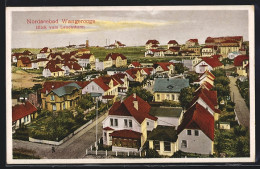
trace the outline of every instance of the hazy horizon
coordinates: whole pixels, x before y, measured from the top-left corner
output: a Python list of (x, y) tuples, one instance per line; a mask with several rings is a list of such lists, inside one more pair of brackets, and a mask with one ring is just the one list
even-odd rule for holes
[[(169, 40), (176, 40), (179, 44), (183, 44), (189, 39), (198, 39), (200, 44), (204, 44), (205, 40), (208, 36), (214, 37), (227, 36), (243, 36), (244, 41), (248, 41), (248, 10), (220, 10), (180, 11), (174, 10), (164, 11), (154, 10), (132, 11), (127, 11), (56, 11), (41, 12), (37, 11), (15, 12), (12, 13), (12, 48), (26, 48), (61, 47), (69, 45), (74, 45), (85, 44), (85, 40), (89, 40), (90, 46), (103, 46), (111, 44), (117, 40), (129, 46), (144, 46), (147, 40), (151, 39), (155, 39), (159, 41), (161, 45), (167, 45)], [(58, 26), (62, 26), (66, 25), (60, 22), (62, 19), (79, 20), (77, 19), (95, 20), (95, 23), (91, 24), (77, 24), (78, 26), (83, 25), (86, 29), (77, 29), (37, 30), (34, 26), (42, 24), (27, 24), (27, 19), (37, 20), (40, 19), (46, 19), (59, 20), (59, 24), (55, 24)], [(76, 24), (66, 24), (67, 26)], [(110, 40), (109, 44), (106, 39)]]

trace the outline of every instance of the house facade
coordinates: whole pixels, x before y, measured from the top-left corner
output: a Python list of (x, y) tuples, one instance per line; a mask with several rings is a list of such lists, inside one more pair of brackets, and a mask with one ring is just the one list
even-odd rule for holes
[(127, 60), (126, 56), (122, 55), (124, 54), (116, 53), (111, 53), (107, 55), (105, 59), (105, 61), (112, 61), (112, 65), (115, 65), (115, 67), (122, 67), (127, 66)]
[(178, 42), (175, 40), (170, 40), (167, 44), (167, 49), (170, 49), (170, 47), (175, 47), (179, 46)]
[(195, 66), (195, 72), (200, 74), (205, 72), (206, 71), (210, 71), (222, 68), (224, 68), (224, 65), (216, 58), (207, 57), (203, 57), (201, 61), (197, 64)]
[(67, 83), (69, 84), (64, 83), (64, 84), (57, 88), (53, 85), (49, 90), (45, 88), (46, 89), (42, 89), (41, 95), (42, 103), (42, 108), (51, 111), (57, 111), (74, 108), (75, 107), (77, 106), (77, 103), (81, 96), (81, 88), (78, 84), (74, 83)]
[(142, 82), (144, 79), (144, 77), (141, 73), (141, 68), (134, 68), (126, 70), (126, 72), (125, 72), (128, 77), (129, 81)]
[(179, 102), (179, 97), (181, 89), (188, 87), (189, 87), (189, 80), (187, 79), (181, 79), (175, 78), (177, 79), (161, 78), (156, 78), (155, 81), (153, 90), (154, 94), (154, 101), (157, 102), (162, 102), (165, 100), (167, 100)]
[(197, 103), (188, 109), (184, 114), (183, 119), (177, 130), (178, 138), (178, 150), (189, 153), (206, 154), (213, 154), (214, 152), (214, 117), (203, 107)]
[(85, 68), (89, 65), (87, 64), (90, 64), (90, 69), (96, 68), (95, 67), (95, 57), (94, 55), (89, 53), (90, 54), (85, 54), (81, 55), (78, 59), (78, 63), (81, 67)]
[(146, 50), (150, 49), (155, 48), (151, 46), (155, 46), (160, 47), (158, 45), (160, 44), (159, 41), (158, 41), (154, 39), (155, 40), (148, 40), (145, 45), (145, 49), (148, 49)]
[(23, 104), (16, 105), (12, 107), (12, 133), (15, 133), (15, 130), (19, 128), (23, 125), (26, 125), (30, 123), (33, 119), (37, 118), (37, 108), (32, 104), (28, 101), (27, 101)]
[(37, 59), (45, 58), (49, 57), (48, 56), (52, 51), (53, 50), (47, 47), (45, 47), (41, 49), (39, 53), (38, 55), (37, 53)]
[(124, 101), (120, 102), (115, 102), (111, 108), (107, 117), (103, 122), (103, 144), (107, 146), (112, 146), (112, 151), (118, 151), (127, 152), (131, 151), (135, 152), (140, 151), (142, 147), (147, 139), (147, 131), (153, 130), (157, 125), (157, 118), (149, 114), (150, 106), (149, 104), (135, 94), (133, 94), (125, 99)]
[(23, 69), (32, 69), (32, 63), (29, 57), (20, 57), (17, 61), (17, 67), (19, 67)]
[(249, 56), (247, 55), (241, 55), (237, 56), (234, 60), (234, 65), (236, 68), (236, 73), (240, 75), (241, 76), (247, 76), (248, 74), (247, 70), (249, 69)]
[(198, 40), (199, 39), (188, 39), (190, 40), (186, 41), (185, 45), (187, 49), (189, 47), (198, 46), (199, 45)]
[(169, 76), (170, 75), (174, 73), (175, 72), (175, 68), (174, 63), (170, 62), (157, 62), (156, 64), (155, 62), (153, 66), (155, 70), (155, 73), (159, 75), (159, 74), (163, 75), (164, 74)]
[(182, 60), (183, 66), (188, 68), (190, 72), (191, 71), (194, 71), (195, 68), (194, 68), (196, 64), (198, 64), (201, 60), (201, 58), (197, 57), (193, 57), (195, 58), (188, 59), (184, 59)]
[(213, 55), (217, 54), (217, 48), (218, 50), (217, 46), (206, 46), (202, 48), (201, 55), (203, 57), (211, 57)]

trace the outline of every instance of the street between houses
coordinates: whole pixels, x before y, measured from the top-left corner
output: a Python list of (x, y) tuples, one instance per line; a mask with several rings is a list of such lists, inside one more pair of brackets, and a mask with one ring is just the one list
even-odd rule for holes
[(234, 99), (235, 105), (235, 110), (237, 115), (238, 121), (239, 119), (240, 124), (246, 127), (249, 127), (250, 116), (250, 112), (246, 104), (239, 91), (237, 85), (236, 87), (236, 82), (237, 78), (230, 76), (229, 75), (230, 83), (231, 96), (232, 102)]
[[(13, 148), (21, 148), (34, 151), (35, 152), (34, 156), (39, 156), (40, 158), (51, 159), (76, 159), (83, 158), (85, 155), (87, 147), (88, 149), (92, 144), (93, 146), (96, 139), (96, 121), (92, 121), (94, 122), (82, 130), (67, 141), (59, 146), (55, 146), (55, 151), (56, 152), (52, 153), (52, 145), (42, 144), (25, 141), (17, 140), (13, 140)], [(107, 117), (107, 113), (98, 118), (98, 137), (99, 139), (102, 135), (102, 121)]]

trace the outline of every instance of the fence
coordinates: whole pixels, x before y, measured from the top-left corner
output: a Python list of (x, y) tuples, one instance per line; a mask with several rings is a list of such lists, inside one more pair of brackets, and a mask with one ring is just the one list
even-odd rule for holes
[(78, 133), (92, 123), (93, 120), (90, 120), (90, 121), (83, 125), (72, 133), (67, 136), (63, 139), (59, 141), (58, 141), (42, 140), (29, 137), (29, 141), (32, 142), (46, 144), (55, 145), (57, 146), (62, 144), (72, 137), (76, 134)]
[(99, 150), (90, 151), (86, 150), (86, 155), (106, 156), (121, 156), (128, 157), (126, 156), (130, 157), (129, 156), (133, 157), (131, 156), (139, 157), (146, 156), (146, 152), (141, 153), (143, 152), (139, 151), (141, 152), (124, 152), (110, 151), (104, 150), (106, 151), (97, 151)]

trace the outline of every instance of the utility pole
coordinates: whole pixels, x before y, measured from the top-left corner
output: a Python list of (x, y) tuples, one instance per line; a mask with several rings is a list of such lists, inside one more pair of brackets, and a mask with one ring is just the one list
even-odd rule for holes
[(97, 127), (98, 123), (97, 124), (98, 116), (98, 97), (96, 97), (96, 147), (98, 143), (97, 135), (98, 131)]

